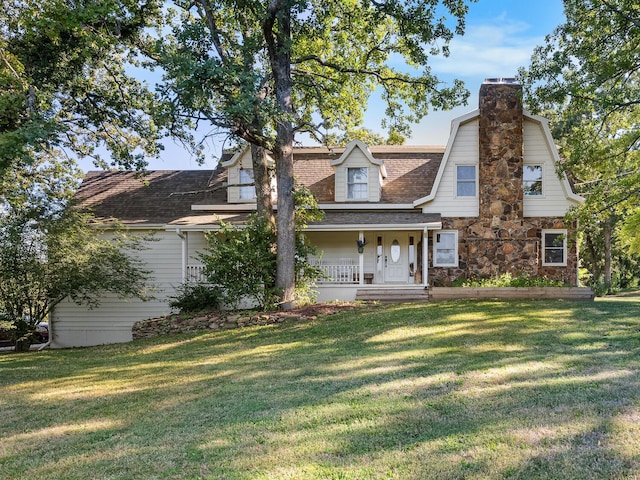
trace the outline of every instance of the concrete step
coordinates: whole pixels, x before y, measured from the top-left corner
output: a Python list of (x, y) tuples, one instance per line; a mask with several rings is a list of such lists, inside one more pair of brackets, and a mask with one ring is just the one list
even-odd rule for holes
[(374, 288), (358, 288), (356, 295), (356, 301), (376, 301), (386, 303), (421, 302), (425, 302), (429, 300), (428, 292), (422, 287), (405, 287), (401, 288), (395, 287), (378, 287)]

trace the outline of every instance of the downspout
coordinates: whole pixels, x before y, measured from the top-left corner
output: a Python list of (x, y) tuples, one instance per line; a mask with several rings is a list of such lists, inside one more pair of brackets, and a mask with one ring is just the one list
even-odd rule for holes
[(428, 270), (429, 272), (428, 263), (428, 229), (426, 226), (423, 231), (423, 238), (422, 267), (422, 271), (423, 285), (425, 289), (428, 288)]
[(182, 278), (182, 283), (185, 283), (187, 278), (187, 271), (188, 249), (188, 239), (187, 234), (182, 232), (180, 228), (176, 228), (176, 234), (180, 237), (181, 241), (181, 256)]

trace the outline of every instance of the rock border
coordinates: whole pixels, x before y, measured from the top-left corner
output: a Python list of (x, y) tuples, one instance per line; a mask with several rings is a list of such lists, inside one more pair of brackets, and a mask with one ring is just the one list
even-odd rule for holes
[(288, 321), (314, 321), (320, 316), (332, 315), (343, 311), (357, 308), (363, 305), (352, 303), (342, 303), (338, 304), (318, 304), (291, 311), (265, 312), (247, 311), (215, 311), (190, 314), (175, 314), (139, 321), (132, 326), (132, 335), (134, 340), (172, 334), (202, 331), (216, 331), (255, 326), (278, 324)]
[(593, 301), (595, 296), (591, 288), (587, 287), (433, 287), (429, 289), (430, 301), (472, 298), (526, 299), (557, 299), (576, 300)]

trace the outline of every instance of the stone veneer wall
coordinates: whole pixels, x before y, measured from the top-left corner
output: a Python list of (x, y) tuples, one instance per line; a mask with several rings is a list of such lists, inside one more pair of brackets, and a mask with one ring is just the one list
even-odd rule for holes
[(513, 83), (488, 83), (482, 84), (480, 91), (479, 110), (479, 218), (443, 218), (443, 229), (454, 229), (459, 231), (459, 254), (460, 262), (458, 268), (431, 268), (430, 273), (430, 283), (435, 286), (447, 286), (459, 278), (489, 277), (509, 273), (516, 275), (545, 276), (577, 285), (577, 256), (575, 242), (570, 239), (575, 236), (575, 229), (568, 229), (569, 237), (566, 267), (543, 267), (541, 259), (541, 229), (566, 229), (563, 218), (523, 217), (523, 114), (521, 85)]
[(479, 105), (479, 216), (493, 227), (499, 227), (500, 222), (523, 219), (523, 114), (521, 85), (515, 84), (485, 83), (480, 87)]
[[(443, 230), (458, 230), (458, 244), (459, 264), (457, 268), (431, 267), (429, 273), (430, 284), (434, 286), (449, 286), (457, 279), (498, 276), (505, 273), (510, 273), (514, 276), (544, 276), (551, 279), (563, 281), (568, 284), (577, 285), (577, 250), (574, 225), (567, 226), (563, 218), (553, 217), (528, 217), (523, 220), (502, 222), (499, 229), (488, 229), (479, 218), (442, 218)], [(567, 266), (542, 266), (541, 236), (543, 229), (564, 229), (568, 230), (567, 249)], [(428, 256), (433, 257), (431, 248)]]

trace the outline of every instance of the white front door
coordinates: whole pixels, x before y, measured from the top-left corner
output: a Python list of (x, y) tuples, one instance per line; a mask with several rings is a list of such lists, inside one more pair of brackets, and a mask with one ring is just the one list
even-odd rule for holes
[(406, 236), (390, 234), (385, 236), (384, 255), (383, 261), (384, 263), (384, 279), (385, 283), (406, 283), (408, 280), (408, 255), (407, 240)]

